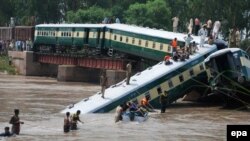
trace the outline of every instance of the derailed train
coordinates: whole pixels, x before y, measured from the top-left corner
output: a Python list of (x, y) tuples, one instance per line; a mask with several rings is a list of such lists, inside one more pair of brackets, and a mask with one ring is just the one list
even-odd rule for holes
[(250, 103), (250, 88), (249, 90), (250, 84), (250, 55), (244, 51), (238, 48), (225, 48), (227, 49), (222, 49), (212, 54), (206, 58), (204, 62), (205, 62), (207, 69), (207, 73), (209, 78), (209, 82), (211, 87), (214, 94), (219, 94), (225, 102), (226, 106), (235, 106), (235, 104), (239, 105), (247, 105), (247, 107)]
[[(137, 56), (148, 59), (153, 60), (159, 61), (163, 59), (166, 54), (172, 54), (172, 49), (169, 43), (176, 37), (182, 37), (178, 39), (180, 46), (184, 46), (184, 38), (185, 34), (169, 32), (161, 30), (158, 30), (122, 24), (42, 24), (36, 26), (35, 29), (34, 48), (36, 52), (59, 53), (72, 53), (92, 55), (104, 55), (113, 56), (115, 51), (117, 56), (123, 56), (124, 54), (128, 54)], [(195, 42), (199, 42), (199, 37), (194, 37)]]

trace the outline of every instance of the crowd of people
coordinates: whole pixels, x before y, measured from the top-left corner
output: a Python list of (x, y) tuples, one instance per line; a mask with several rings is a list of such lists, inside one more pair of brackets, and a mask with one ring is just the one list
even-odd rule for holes
[[(205, 38), (208, 37), (208, 42), (209, 43), (213, 43), (209, 41), (216, 39), (218, 39), (221, 28), (221, 20), (216, 20), (213, 24), (213, 22), (210, 17), (207, 21), (201, 22), (199, 18), (195, 18), (193, 21), (193, 18), (190, 18), (189, 22), (186, 24), (187, 28), (187, 33), (191, 35), (199, 36), (201, 37), (201, 41), (200, 42), (202, 47), (204, 44)], [(236, 26), (231, 29), (229, 29), (229, 35), (228, 39), (229, 47), (240, 47), (241, 35), (239, 30)], [(178, 32), (179, 20), (178, 16), (174, 16), (176, 17), (172, 18), (173, 24), (173, 32)]]
[(16, 51), (31, 51), (33, 46), (33, 43), (31, 39), (29, 39), (25, 41), (18, 40), (16, 41), (12, 40), (14, 41), (0, 41), (0, 54), (7, 54), (8, 49), (9, 50)]

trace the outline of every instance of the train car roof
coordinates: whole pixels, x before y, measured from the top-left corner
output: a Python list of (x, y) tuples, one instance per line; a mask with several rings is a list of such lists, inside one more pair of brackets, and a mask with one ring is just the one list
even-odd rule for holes
[(38, 24), (40, 25), (36, 25), (36, 27), (89, 27), (92, 28), (90, 27), (97, 28), (101, 28), (105, 27), (105, 24)]
[[(177, 33), (161, 30), (157, 29), (153, 29), (144, 27), (134, 26), (136, 25), (117, 24), (111, 24), (107, 25), (107, 28), (114, 29), (122, 31), (124, 31), (138, 34), (147, 35), (149, 36), (163, 38), (173, 40), (171, 39), (177, 38), (178, 41), (185, 42), (184, 37), (188, 35), (186, 34), (181, 33)], [(197, 42), (195, 43), (200, 43), (200, 38), (199, 36), (195, 36), (191, 35), (193, 38), (192, 42), (193, 41)]]
[(139, 73), (138, 73), (131, 77), (131, 84), (127, 86), (125, 81), (121, 82), (111, 86), (105, 90), (105, 99), (101, 98), (101, 97), (100, 93), (96, 93), (96, 94), (88, 98), (86, 98), (75, 104), (73, 104), (62, 111), (62, 113), (70, 112), (73, 113), (77, 111), (77, 110), (81, 110), (81, 114), (92, 113), (97, 111), (101, 109), (101, 108), (118, 101), (126, 96), (127, 96), (132, 93), (137, 92), (137, 90), (145, 86), (150, 83), (153, 83), (158, 79), (177, 70), (177, 69), (194, 61), (201, 57), (205, 54), (216, 50), (216, 45), (210, 45), (206, 44), (205, 47), (200, 47), (198, 51), (193, 55), (191, 55), (189, 59), (184, 62), (179, 61), (175, 62), (172, 60), (170, 61), (174, 63), (170, 65), (166, 65), (162, 62), (155, 65)]
[(211, 61), (210, 60), (210, 59), (221, 55), (225, 54), (229, 52), (233, 53), (236, 52), (241, 51), (241, 49), (237, 48), (225, 48), (227, 49), (222, 49), (215, 52), (209, 55), (204, 61), (205, 62)]

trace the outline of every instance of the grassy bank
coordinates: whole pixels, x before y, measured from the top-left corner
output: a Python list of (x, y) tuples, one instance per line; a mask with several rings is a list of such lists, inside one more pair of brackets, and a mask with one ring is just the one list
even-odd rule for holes
[(16, 74), (15, 68), (13, 66), (9, 65), (9, 60), (8, 56), (0, 56), (0, 72), (7, 72), (9, 74)]

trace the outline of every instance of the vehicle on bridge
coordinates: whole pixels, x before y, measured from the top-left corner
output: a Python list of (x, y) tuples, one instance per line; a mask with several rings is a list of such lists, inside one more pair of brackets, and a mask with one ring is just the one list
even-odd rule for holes
[[(152, 60), (159, 61), (163, 59), (166, 54), (172, 54), (172, 49), (169, 43), (176, 37), (178, 37), (179, 46), (184, 46), (184, 38), (185, 34), (169, 32), (161, 30), (152, 29), (129, 25), (121, 24), (43, 24), (35, 26), (34, 52), (41, 52), (61, 54), (65, 53), (70, 54), (76, 54), (86, 56), (92, 56), (101, 55), (121, 57), (123, 56), (132, 55)], [(199, 44), (199, 37), (194, 37), (194, 41)]]

